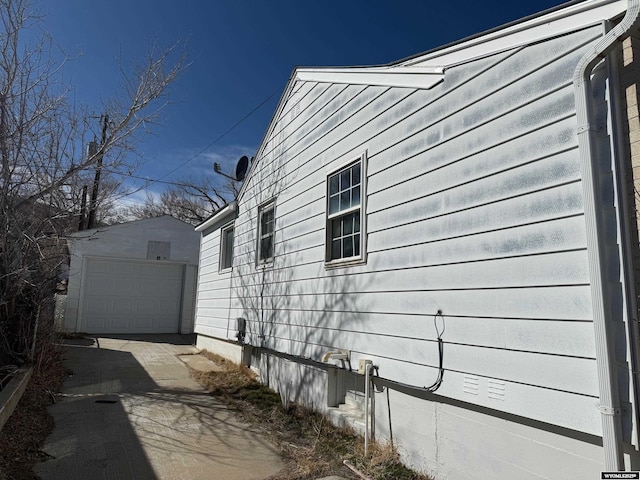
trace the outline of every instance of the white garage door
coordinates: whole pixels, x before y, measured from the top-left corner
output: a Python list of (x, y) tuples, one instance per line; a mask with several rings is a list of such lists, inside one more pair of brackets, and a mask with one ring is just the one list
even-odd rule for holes
[(87, 263), (85, 271), (84, 287), (82, 302), (82, 316), (87, 333), (175, 333), (179, 332), (183, 278), (183, 266), (169, 263), (122, 260), (86, 259)]

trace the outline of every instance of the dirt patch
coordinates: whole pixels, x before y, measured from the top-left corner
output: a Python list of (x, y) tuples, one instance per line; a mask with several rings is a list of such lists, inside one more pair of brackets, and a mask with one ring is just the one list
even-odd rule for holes
[(191, 370), (193, 376), (214, 395), (218, 396), (235, 409), (244, 420), (261, 428), (278, 445), (287, 465), (284, 470), (269, 480), (310, 480), (325, 476), (333, 475), (356, 479), (360, 479), (342, 463), (346, 459), (361, 472), (376, 480), (428, 480), (428, 477), (409, 470), (399, 460), (399, 456), (392, 446), (373, 443), (365, 459), (362, 438), (351, 430), (334, 426), (324, 415), (294, 404), (285, 409), (278, 394), (259, 383), (251, 370), (234, 364), (214, 354), (203, 352), (208, 358), (223, 367), (221, 371), (204, 373)]
[(41, 446), (53, 428), (55, 422), (46, 410), (54, 401), (53, 392), (57, 392), (61, 389), (62, 384), (68, 373), (63, 364), (62, 350), (52, 348), (46, 362), (41, 362), (37, 367), (17, 407), (0, 433), (0, 480), (38, 480), (31, 468), (34, 464), (47, 459), (47, 455), (41, 451)]

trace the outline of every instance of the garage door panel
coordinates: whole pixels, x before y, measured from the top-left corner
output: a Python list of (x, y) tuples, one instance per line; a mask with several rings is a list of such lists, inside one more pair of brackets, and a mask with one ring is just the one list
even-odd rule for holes
[(107, 262), (101, 261), (97, 261), (93, 260), (91, 265), (92, 273), (95, 275), (106, 275), (110, 274), (111, 270), (111, 264)]
[(92, 326), (95, 330), (93, 331), (98, 332), (102, 332), (106, 331), (105, 320), (104, 322), (105, 318), (103, 317), (96, 317), (92, 318)]
[(150, 317), (136, 317), (134, 324), (135, 324), (135, 328), (143, 330), (145, 330), (154, 328), (153, 321), (154, 320)]
[(83, 317), (87, 332), (92, 333), (173, 333), (178, 331), (181, 308), (181, 297), (183, 278), (183, 265), (140, 261), (125, 261), (97, 259), (88, 259), (83, 297)]
[(138, 314), (142, 314), (145, 312), (153, 312), (156, 310), (157, 306), (152, 299), (140, 299), (137, 304), (136, 313)]
[(129, 321), (128, 317), (111, 316), (110, 328), (114, 330), (120, 330), (124, 332), (128, 332), (130, 328)]
[(154, 278), (143, 283), (139, 283), (130, 290), (135, 290), (140, 297), (161, 298), (166, 295), (166, 296), (173, 297), (176, 291), (181, 291), (181, 282), (166, 280), (159, 278)]
[(116, 281), (112, 279), (108, 282), (107, 294), (118, 298), (127, 297), (133, 294), (137, 294), (136, 282), (132, 278), (128, 278), (120, 281)]
[(116, 316), (125, 316), (130, 314), (134, 311), (133, 306), (134, 302), (130, 299), (113, 298), (109, 298), (107, 303), (109, 303), (105, 312)]

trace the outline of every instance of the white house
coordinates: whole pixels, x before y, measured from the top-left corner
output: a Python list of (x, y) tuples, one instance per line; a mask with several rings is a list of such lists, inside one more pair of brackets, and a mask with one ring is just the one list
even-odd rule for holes
[(194, 308), (199, 248), (199, 237), (191, 225), (167, 215), (72, 233), (69, 243), (71, 259), (63, 330), (71, 332), (114, 334), (141, 333), (193, 333)]
[(202, 235), (195, 330), (199, 346), (252, 365), (283, 398), (310, 405), (343, 422), (365, 393), (371, 397), (372, 421), (364, 428), (379, 441), (392, 440), (407, 464), (438, 479), (537, 479), (600, 478), (600, 471), (640, 470), (638, 427), (638, 344), (635, 270), (640, 266), (634, 192), (640, 156), (637, 83), (640, 78), (638, 38), (639, 0), (592, 0), (570, 3), (511, 24), (390, 65), (365, 68), (295, 68), (236, 201), (196, 228)]

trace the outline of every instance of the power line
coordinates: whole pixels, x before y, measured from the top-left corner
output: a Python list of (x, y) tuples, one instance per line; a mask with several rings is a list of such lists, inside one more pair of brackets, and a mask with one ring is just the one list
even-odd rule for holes
[(162, 180), (195, 159), (227, 135), (245, 121), (265, 104), (283, 88), (279, 87), (275, 90), (261, 102), (238, 121), (197, 153), (180, 164), (176, 167), (157, 179), (152, 179), (131, 174), (126, 174), (114, 171), (109, 172), (118, 175), (125, 175), (131, 178), (141, 179), (145, 181), (145, 184), (124, 195), (120, 198), (125, 198), (134, 194), (146, 188), (154, 183), (159, 183), (178, 186), (190, 186), (184, 183), (164, 181)]
[[(173, 184), (170, 182), (165, 182), (161, 181), (168, 176), (186, 165), (201, 155), (207, 150), (218, 142), (241, 124), (245, 121), (265, 104), (283, 88), (279, 87), (260, 103), (245, 115), (238, 121), (197, 153), (188, 159), (184, 161), (176, 167), (157, 179), (146, 179), (148, 183), (147, 183), (146, 187), (154, 183), (166, 183)], [(135, 176), (130, 175), (134, 178), (143, 178)]]
[(179, 186), (187, 187), (192, 185), (186, 183), (178, 182), (167, 181), (158, 179), (150, 179), (150, 178), (132, 174), (120, 172), (115, 170), (103, 169), (105, 171), (111, 174), (123, 176), (130, 178), (142, 180), (146, 182), (145, 187), (153, 183), (159, 183), (168, 185)]

